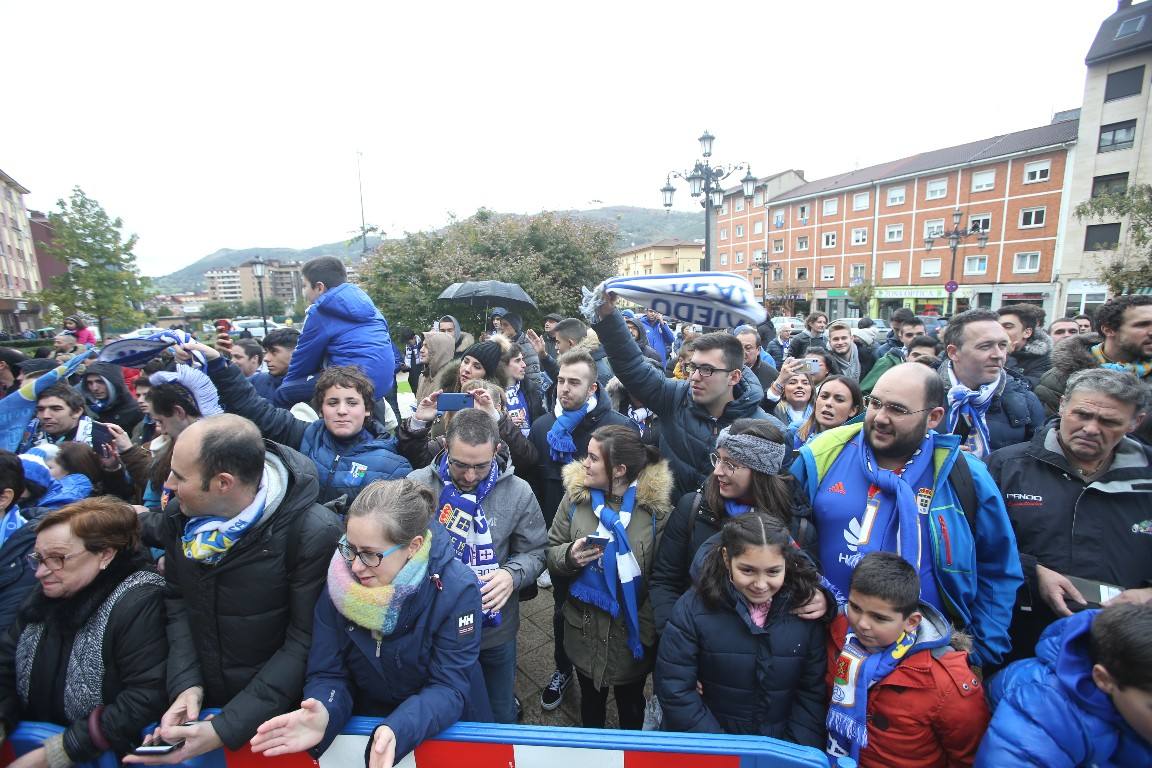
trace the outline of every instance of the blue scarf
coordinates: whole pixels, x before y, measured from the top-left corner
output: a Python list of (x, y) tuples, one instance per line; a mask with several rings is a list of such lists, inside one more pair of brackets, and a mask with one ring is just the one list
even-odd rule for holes
[(213, 516), (194, 517), (188, 520), (182, 538), (182, 548), (186, 558), (209, 565), (217, 564), (244, 534), (262, 518), (267, 497), (267, 485), (262, 482), (252, 503), (233, 518)]
[(520, 383), (516, 383), (506, 389), (507, 413), (510, 415), (515, 412), (520, 412), (523, 416), (523, 424), (519, 427), (522, 433), (526, 438), (530, 433), (531, 421), (531, 417), (527, 407), (527, 402)]
[(13, 504), (11, 508), (6, 511), (0, 519), (0, 547), (26, 523), (17, 505)]
[[(874, 510), (876, 520), (883, 519), (878, 510), (887, 502), (895, 501), (895, 514), (889, 516), (889, 527), (895, 524), (898, 547), (897, 553), (921, 572), (922, 548), (921, 518), (917, 493), (912, 486), (930, 469), (933, 455), (934, 439), (924, 441), (900, 474), (878, 467), (871, 447), (866, 439), (862, 442), (861, 461), (865, 478), (880, 489), (877, 495), (867, 506), (867, 510)], [(885, 536), (876, 530), (859, 548), (861, 555), (882, 550)], [(866, 531), (872, 528), (872, 521), (865, 520), (861, 527)]]
[(883, 679), (895, 669), (916, 643), (916, 633), (902, 635), (895, 643), (881, 651), (869, 654), (852, 631), (846, 634), (844, 646), (834, 667), (832, 700), (826, 722), (829, 739), (827, 752), (836, 756), (849, 755), (858, 761), (860, 752), (868, 746), (867, 698), (870, 687)]
[(562, 464), (570, 463), (575, 458), (576, 446), (572, 437), (572, 432), (580, 423), (587, 413), (597, 406), (595, 396), (590, 396), (581, 408), (573, 410), (565, 410), (558, 401), (555, 408), (556, 419), (546, 435), (550, 450), (550, 457), (552, 461)]
[(569, 593), (571, 597), (607, 612), (615, 619), (620, 615), (620, 604), (617, 598), (617, 583), (623, 596), (628, 645), (634, 659), (642, 659), (644, 653), (639, 634), (638, 601), (637, 586), (642, 577), (640, 567), (630, 546), (623, 515), (631, 519), (638, 484), (634, 480), (624, 495), (619, 514), (607, 505), (604, 491), (590, 488), (593, 509), (600, 522), (597, 532), (609, 535), (610, 540), (601, 558), (582, 569), (581, 573), (571, 584)]
[(971, 448), (974, 455), (982, 459), (986, 458), (992, 450), (986, 416), (994, 396), (999, 390), (1006, 374), (1002, 370), (997, 379), (981, 386), (975, 390), (971, 390), (957, 380), (953, 371), (949, 365), (947, 372), (952, 385), (948, 392), (948, 411), (946, 425), (948, 434), (954, 434), (961, 416), (965, 416), (973, 428), (965, 442)]
[[(451, 547), (456, 557), (472, 569), (479, 582), (480, 578), (498, 569), (500, 564), (495, 555), (491, 531), (482, 506), (483, 501), (494, 487), (500, 476), (500, 470), (497, 461), (493, 459), (488, 475), (471, 492), (461, 492), (456, 486), (450, 474), (446, 450), (440, 458), (437, 470), (443, 485), (439, 499), (440, 508), (438, 518), (450, 536)], [(484, 613), (483, 626), (499, 626), (501, 622), (499, 610)]]
[(725, 500), (724, 503), (726, 513), (730, 518), (734, 518), (744, 514), (752, 509), (752, 505), (739, 503), (733, 500)]

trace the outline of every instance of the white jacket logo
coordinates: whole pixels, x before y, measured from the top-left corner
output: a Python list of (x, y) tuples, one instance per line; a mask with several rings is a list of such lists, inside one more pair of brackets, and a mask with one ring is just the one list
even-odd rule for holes
[(1007, 500), (1012, 501), (1043, 502), (1043, 497), (1038, 495), (1014, 493), (1007, 493), (1005, 496)]

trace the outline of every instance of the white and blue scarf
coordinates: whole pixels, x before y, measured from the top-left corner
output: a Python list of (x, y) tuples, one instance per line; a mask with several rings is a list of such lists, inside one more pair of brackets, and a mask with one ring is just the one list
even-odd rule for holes
[(868, 746), (867, 698), (870, 687), (883, 679), (894, 670), (916, 644), (917, 633), (904, 634), (892, 645), (881, 651), (869, 653), (852, 632), (847, 632), (843, 649), (834, 667), (832, 700), (829, 708), (826, 722), (829, 740), (827, 750), (829, 754), (837, 756), (850, 756), (858, 761), (861, 750)]
[(577, 448), (572, 437), (572, 432), (577, 428), (584, 417), (596, 407), (597, 403), (596, 397), (592, 394), (581, 408), (566, 411), (557, 400), (554, 411), (556, 419), (546, 435), (550, 450), (550, 456), (551, 460), (560, 464), (568, 464), (574, 459)]
[(519, 429), (526, 438), (530, 433), (531, 429), (531, 417), (527, 405), (527, 400), (523, 392), (522, 387), (520, 382), (516, 382), (506, 389), (507, 413), (510, 415), (515, 412), (520, 412), (523, 416), (523, 422)]
[(13, 504), (0, 518), (0, 546), (2, 546), (8, 539), (25, 525), (26, 521), (23, 517), (19, 509), (18, 505)]
[[(437, 465), (438, 475), (443, 485), (440, 495), (438, 519), (450, 536), (451, 546), (456, 557), (472, 569), (479, 583), (483, 584), (481, 578), (498, 569), (500, 565), (496, 557), (491, 530), (482, 506), (484, 500), (497, 483), (500, 473), (498, 462), (493, 459), (488, 475), (470, 492), (461, 492), (452, 480), (446, 450)], [(499, 609), (484, 613), (483, 626), (499, 626), (501, 622)]]
[(965, 442), (974, 455), (982, 459), (986, 458), (991, 451), (991, 444), (986, 415), (994, 395), (1000, 390), (1005, 374), (1003, 369), (995, 380), (972, 390), (958, 381), (950, 365), (946, 368), (951, 386), (947, 394), (948, 409), (946, 425), (948, 434), (954, 434), (961, 416), (967, 417), (972, 429)]
[(598, 560), (584, 567), (578, 577), (571, 584), (569, 593), (571, 597), (605, 611), (615, 618), (620, 614), (620, 602), (617, 597), (617, 585), (623, 597), (628, 646), (634, 658), (642, 659), (644, 650), (640, 640), (638, 609), (638, 589), (642, 572), (628, 540), (626, 529), (631, 518), (638, 485), (634, 480), (625, 493), (618, 513), (607, 505), (604, 491), (597, 489), (589, 489), (594, 513), (599, 519), (597, 535), (609, 538), (609, 543)]
[(186, 524), (182, 539), (182, 548), (186, 558), (209, 565), (213, 565), (219, 562), (243, 535), (259, 521), (264, 513), (267, 496), (267, 483), (261, 483), (253, 502), (233, 518), (209, 516), (191, 518)]
[[(921, 525), (920, 503), (914, 485), (919, 486), (919, 482), (926, 472), (932, 472), (934, 440), (925, 441), (899, 473), (882, 468), (877, 463), (871, 447), (865, 439), (862, 441), (861, 460), (864, 478), (879, 489), (876, 507), (877, 519), (883, 519), (878, 512), (888, 504), (894, 504), (894, 514), (889, 517), (889, 526), (896, 525), (897, 553), (921, 572), (923, 539)], [(859, 545), (859, 553), (864, 554), (882, 550), (886, 535), (874, 535)], [(865, 522), (862, 527), (870, 529), (869, 523)], [(848, 498), (860, 498), (850, 494)]]
[(583, 299), (580, 310), (590, 324), (599, 321), (598, 310), (607, 294), (611, 293), (649, 308), (681, 322), (719, 328), (732, 328), (749, 322), (756, 326), (766, 319), (766, 309), (757, 300), (752, 286), (746, 278), (729, 272), (706, 272), (614, 277), (602, 282), (592, 291), (582, 287)]

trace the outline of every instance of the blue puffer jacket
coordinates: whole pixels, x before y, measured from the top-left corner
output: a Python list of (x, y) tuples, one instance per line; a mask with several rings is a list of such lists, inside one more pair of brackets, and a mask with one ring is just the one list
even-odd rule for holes
[(298, 419), (289, 411), (275, 407), (259, 396), (239, 369), (220, 358), (209, 363), (208, 373), (219, 392), (221, 405), (228, 411), (248, 418), (259, 427), (265, 438), (298, 450), (312, 460), (316, 466), (320, 487), (319, 502), (324, 503), (347, 493), (349, 504), (368, 483), (380, 479), (399, 479), (407, 476), (411, 469), (409, 462), (398, 454), (395, 437), (385, 432), (383, 426), (370, 418), (360, 436), (348, 441), (337, 441), (326, 428), (322, 419), (307, 423)]
[[(325, 367), (352, 365), (358, 367), (374, 382), (376, 398), (381, 398), (395, 387), (395, 364), (388, 323), (364, 291), (352, 283), (344, 283), (323, 292), (307, 310), (305, 323), (280, 390), (289, 391)], [(293, 403), (281, 400), (279, 393), (274, 404), (288, 408)]]
[[(1045, 412), (1042, 404), (1027, 382), (1011, 371), (1005, 370), (1004, 379), (998, 392), (994, 394), (985, 416), (990, 440), (989, 452), (1012, 445), (1030, 441), (1037, 432), (1041, 431), (1045, 423)], [(946, 393), (952, 386), (948, 372), (950, 363), (946, 361), (938, 368)]]
[(428, 576), (402, 611), (393, 634), (377, 640), (371, 631), (353, 624), (337, 611), (326, 588), (316, 608), (303, 697), (317, 699), (329, 712), (329, 721), (323, 740), (309, 752), (317, 757), (324, 752), (352, 715), (379, 716), (396, 733), (396, 763), (425, 740), (464, 717), (470, 721), (491, 721), (491, 717), (479, 663), (482, 616), (478, 583), (470, 569), (453, 556), (449, 537), (441, 530), (432, 537)]
[[(927, 517), (933, 549), (933, 567), (939, 592), (946, 605), (941, 609), (956, 624), (974, 637), (974, 648), (970, 655), (972, 666), (982, 666), (998, 663), (1010, 649), (1009, 628), (1017, 591), (1024, 581), (1015, 537), (999, 490), (981, 461), (959, 450), (959, 437), (952, 435), (936, 435), (934, 460), (935, 482)], [(840, 426), (825, 432), (803, 447), (792, 465), (792, 472), (806, 489), (810, 499), (815, 499), (821, 483), (846, 445), (861, 432), (863, 424)], [(966, 460), (973, 481), (977, 503), (975, 532), (969, 525), (949, 478), (953, 462)], [(813, 510), (816, 527), (821, 536), (839, 536), (840, 532), (821, 524), (821, 507), (815, 503)], [(844, 504), (857, 504), (863, 514), (865, 500), (845, 498)]]
[(992, 679), (986, 688), (990, 704), (994, 709), (992, 720), (976, 757), (975, 766), (993, 768), (1004, 766), (1043, 766), (1047, 768), (1094, 766), (1102, 768), (1152, 765), (1152, 745), (1140, 738), (1119, 714), (1108, 696), (1095, 685), (1092, 679), (1093, 662), (1090, 655), (1090, 627), (1099, 610), (1087, 610), (1055, 622), (1046, 629), (1037, 647), (1037, 657), (1016, 662)]

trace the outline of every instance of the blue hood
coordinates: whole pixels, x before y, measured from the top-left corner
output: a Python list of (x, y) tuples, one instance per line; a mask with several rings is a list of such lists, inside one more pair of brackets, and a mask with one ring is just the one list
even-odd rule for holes
[(53, 481), (52, 485), (42, 498), (38, 500), (36, 506), (51, 509), (56, 509), (87, 498), (91, 495), (93, 487), (89, 478), (83, 474), (75, 473)]
[(1110, 697), (1099, 689), (1092, 680), (1092, 667), (1090, 629), (1098, 610), (1086, 610), (1052, 624), (1044, 631), (1036, 648), (1036, 657), (1053, 670), (1062, 688), (1077, 707), (1103, 720), (1119, 724), (1123, 722), (1111, 701)]
[(317, 310), (345, 319), (351, 322), (367, 322), (377, 317), (379, 313), (368, 295), (359, 287), (350, 283), (343, 283), (335, 287), (327, 290), (316, 299), (315, 306)]

